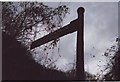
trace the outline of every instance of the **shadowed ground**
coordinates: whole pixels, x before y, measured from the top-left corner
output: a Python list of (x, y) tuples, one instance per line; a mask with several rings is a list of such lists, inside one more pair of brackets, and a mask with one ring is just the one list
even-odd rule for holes
[(35, 62), (32, 58), (31, 59), (30, 52), (27, 56), (26, 54), (27, 52), (25, 47), (24, 47), (17, 41), (13, 38), (9, 36), (4, 33), (2, 33), (2, 80), (71, 80), (74, 78), (68, 77), (70, 78), (66, 77), (66, 76), (64, 72), (62, 72), (50, 69), (45, 68), (42, 66), (36, 63)]

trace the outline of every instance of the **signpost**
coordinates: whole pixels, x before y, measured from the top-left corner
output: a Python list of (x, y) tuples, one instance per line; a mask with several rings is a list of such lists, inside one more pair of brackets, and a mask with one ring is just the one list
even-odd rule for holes
[(76, 80), (85, 80), (84, 63), (84, 11), (85, 11), (83, 7), (79, 7), (81, 8), (78, 8), (77, 13), (78, 13), (78, 17), (77, 19), (70, 22), (71, 23), (67, 25), (47, 35), (33, 42), (32, 41), (31, 48), (31, 49), (35, 48), (44, 44), (51, 41), (63, 36), (69, 34), (69, 33), (73, 33), (73, 32), (77, 31), (77, 50), (76, 54), (77, 54), (76, 58), (77, 56), (76, 61)]

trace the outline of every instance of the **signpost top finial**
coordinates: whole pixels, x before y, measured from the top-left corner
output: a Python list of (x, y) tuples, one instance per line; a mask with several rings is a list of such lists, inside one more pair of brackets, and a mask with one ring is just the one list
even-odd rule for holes
[(86, 10), (82, 7), (79, 7), (77, 10), (78, 16), (78, 20), (80, 18), (81, 19), (82, 18), (85, 11)]
[(77, 10), (78, 15), (83, 14), (85, 11), (86, 10), (82, 7), (79, 7)]

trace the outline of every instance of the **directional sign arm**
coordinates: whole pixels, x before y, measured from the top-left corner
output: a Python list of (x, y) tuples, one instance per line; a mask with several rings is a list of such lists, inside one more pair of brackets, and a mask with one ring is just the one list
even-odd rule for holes
[(31, 48), (32, 49), (39, 46), (48, 42), (56, 39), (63, 36), (73, 32), (77, 30), (76, 26), (75, 28), (75, 22), (78, 20), (75, 20), (73, 21), (69, 24), (51, 33), (50, 33), (47, 35), (33, 42), (32, 41)]

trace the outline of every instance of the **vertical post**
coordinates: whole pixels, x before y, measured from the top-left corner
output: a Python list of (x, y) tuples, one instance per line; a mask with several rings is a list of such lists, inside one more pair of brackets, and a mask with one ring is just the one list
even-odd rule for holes
[(77, 52), (76, 65), (76, 80), (85, 80), (84, 64), (84, 11), (85, 11), (83, 7), (79, 7), (81, 8), (78, 8), (77, 12), (78, 14), (78, 19), (76, 24), (77, 28)]

